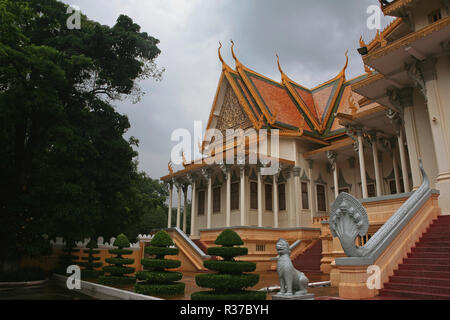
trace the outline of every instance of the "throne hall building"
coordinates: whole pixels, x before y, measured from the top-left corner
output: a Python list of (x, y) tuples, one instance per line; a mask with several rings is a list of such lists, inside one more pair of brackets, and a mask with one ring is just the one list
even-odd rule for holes
[[(170, 186), (168, 228), (176, 227), (185, 232), (190, 223), (190, 237), (199, 247), (211, 245), (219, 231), (224, 228), (233, 228), (239, 232), (249, 249), (249, 259), (271, 266), (270, 257), (276, 256), (274, 245), (279, 237), (284, 237), (291, 243), (302, 239), (304, 248), (326, 238), (321, 230), (328, 219), (330, 207), (340, 192), (346, 192), (361, 200), (368, 210), (371, 223), (368, 236), (359, 240), (364, 243), (411, 193), (421, 185), (422, 179), (419, 168), (419, 159), (423, 162), (424, 169), (431, 181), (431, 187), (440, 191), (439, 206), (444, 214), (450, 212), (450, 68), (449, 59), (450, 21), (448, 1), (432, 0), (397, 0), (389, 2), (380, 1), (384, 14), (397, 18), (368, 43), (361, 38), (359, 51), (366, 73), (352, 79), (346, 79), (348, 56), (336, 70), (336, 76), (313, 88), (307, 88), (290, 77), (289, 71), (282, 68), (282, 61), (277, 60), (281, 80), (268, 78), (240, 62), (235, 52), (234, 42), (231, 47), (235, 68), (227, 65), (218, 51), (222, 69), (206, 129), (218, 129), (225, 134), (226, 129), (269, 129), (279, 129), (279, 156), (280, 170), (273, 176), (261, 176), (261, 163), (249, 164), (250, 151), (246, 149), (246, 160), (237, 159), (233, 165), (198, 163), (184, 163), (184, 169), (176, 172), (169, 166), (170, 173), (160, 179)], [(336, 249), (322, 247), (321, 271), (329, 273)], [(190, 221), (182, 214), (183, 196), (186, 207), (188, 187), (192, 189), (192, 212)], [(177, 225), (171, 224), (173, 190), (178, 191)], [(222, 150), (242, 147), (231, 137), (226, 137)], [(204, 140), (202, 150), (211, 157), (218, 155), (204, 151), (215, 142)]]

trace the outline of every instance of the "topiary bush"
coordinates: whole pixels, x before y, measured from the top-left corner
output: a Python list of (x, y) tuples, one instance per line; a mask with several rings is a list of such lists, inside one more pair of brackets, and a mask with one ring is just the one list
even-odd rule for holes
[(81, 266), (85, 268), (81, 270), (81, 275), (82, 279), (93, 279), (97, 278), (101, 275), (103, 275), (103, 270), (96, 270), (93, 268), (98, 268), (102, 266), (102, 263), (98, 261), (101, 257), (93, 257), (101, 252), (97, 249), (98, 247), (97, 242), (91, 239), (87, 246), (88, 249), (82, 251), (89, 256), (80, 258), (85, 261), (79, 263), (80, 267)]
[(226, 229), (215, 239), (215, 244), (222, 246), (220, 247), (211, 247), (207, 249), (209, 255), (222, 257), (223, 260), (209, 260), (204, 262), (204, 266), (209, 269), (217, 272), (212, 274), (200, 274), (195, 277), (197, 285), (204, 288), (210, 288), (213, 290), (207, 291), (196, 292), (191, 295), (191, 300), (266, 300), (266, 292), (244, 290), (247, 288), (252, 287), (258, 283), (259, 279), (259, 274), (244, 273), (256, 271), (256, 263), (244, 261), (237, 261), (233, 258), (248, 254), (248, 249), (244, 247), (235, 247), (243, 245), (243, 242), (237, 233), (230, 229)]
[(58, 265), (56, 269), (56, 272), (63, 275), (67, 275), (67, 268), (68, 266), (78, 264), (75, 260), (78, 260), (78, 256), (72, 254), (80, 251), (79, 249), (75, 249), (76, 245), (74, 240), (67, 240), (66, 245), (66, 247), (62, 249), (62, 253), (59, 257)]
[(176, 282), (182, 279), (182, 273), (178, 272), (168, 271), (166, 269), (180, 268), (181, 262), (177, 260), (168, 259), (164, 259), (165, 255), (173, 256), (178, 254), (179, 249), (175, 248), (171, 248), (174, 244), (168, 233), (165, 231), (161, 230), (152, 239), (149, 246), (145, 248), (145, 253), (154, 257), (152, 258), (141, 259), (144, 270), (137, 273), (137, 280), (143, 280), (135, 285), (135, 292), (142, 294), (161, 297), (181, 295), (184, 294), (185, 288), (185, 284), (181, 282)]
[(116, 255), (116, 257), (110, 258), (104, 260), (111, 265), (103, 267), (103, 271), (110, 275), (99, 276), (99, 283), (107, 285), (125, 285), (134, 284), (137, 278), (126, 275), (134, 273), (135, 268), (126, 266), (134, 263), (134, 259), (128, 258), (123, 258), (122, 255), (128, 255), (132, 254), (132, 250), (123, 248), (130, 248), (130, 243), (127, 238), (124, 234), (120, 234), (116, 239), (113, 245), (119, 248), (115, 249), (111, 249), (107, 251), (110, 253)]

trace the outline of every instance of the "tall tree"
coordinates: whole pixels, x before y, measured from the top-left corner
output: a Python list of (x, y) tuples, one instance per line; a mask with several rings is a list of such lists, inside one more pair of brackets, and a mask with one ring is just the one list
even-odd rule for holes
[(137, 153), (132, 147), (138, 143), (136, 139), (124, 140), (124, 135), (130, 126), (127, 117), (118, 113), (111, 104), (115, 100), (131, 96), (136, 102), (142, 94), (137, 84), (139, 80), (151, 77), (159, 80), (163, 70), (159, 70), (154, 61), (160, 52), (157, 46), (159, 41), (141, 30), (128, 16), (120, 15), (114, 27), (104, 26), (81, 15), (81, 29), (67, 28), (67, 5), (55, 0), (0, 0), (0, 168), (2, 175), (0, 182), (0, 224), (2, 228), (0, 240), (15, 256), (23, 254), (39, 254), (48, 248), (48, 237), (61, 236), (74, 239), (101, 234), (106, 237), (116, 234), (132, 219), (129, 207), (136, 170), (133, 160)]

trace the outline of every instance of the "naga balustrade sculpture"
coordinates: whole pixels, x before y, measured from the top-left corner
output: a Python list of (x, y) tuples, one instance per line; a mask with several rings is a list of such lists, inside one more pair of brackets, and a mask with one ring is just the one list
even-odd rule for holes
[(330, 229), (333, 237), (338, 237), (341, 243), (343, 249), (347, 257), (370, 257), (385, 246), (396, 229), (404, 222), (410, 220), (412, 212), (416, 212), (428, 198), (431, 193), (429, 180), (423, 168), (421, 160), (419, 165), (423, 178), (423, 183), (408, 199), (386, 222), (369, 240), (363, 247), (357, 247), (355, 241), (357, 237), (366, 235), (369, 225), (367, 212), (360, 202), (354, 197), (347, 193), (341, 193), (336, 199), (331, 208), (330, 219)]

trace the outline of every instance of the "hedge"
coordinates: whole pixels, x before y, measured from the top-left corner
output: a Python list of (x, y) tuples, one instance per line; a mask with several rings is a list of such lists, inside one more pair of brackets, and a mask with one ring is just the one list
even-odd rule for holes
[(115, 240), (113, 245), (118, 247), (118, 249), (110, 249), (109, 252), (118, 256), (111, 258), (105, 259), (105, 261), (113, 265), (103, 267), (103, 271), (110, 274), (99, 277), (99, 283), (107, 285), (122, 285), (131, 284), (135, 283), (136, 279), (135, 277), (127, 276), (135, 271), (135, 268), (123, 266), (134, 263), (134, 259), (122, 258), (122, 254), (131, 254), (133, 250), (125, 249), (123, 248), (131, 246), (127, 238), (124, 234), (120, 234)]
[(207, 250), (208, 254), (221, 257), (225, 260), (210, 260), (204, 262), (204, 266), (210, 270), (216, 271), (219, 273), (196, 275), (195, 279), (198, 286), (205, 288), (210, 288), (213, 290), (193, 293), (190, 298), (193, 300), (263, 300), (267, 297), (265, 292), (258, 292), (243, 290), (247, 288), (255, 286), (259, 280), (259, 275), (245, 272), (253, 272), (256, 268), (256, 264), (252, 262), (240, 261), (235, 261), (234, 257), (245, 255), (248, 253), (248, 249), (244, 247), (235, 247), (243, 244), (242, 240), (237, 233), (230, 229), (226, 229), (216, 239), (215, 244), (222, 245), (221, 247), (212, 247)]
[(161, 229), (152, 239), (149, 246), (144, 249), (146, 253), (155, 257), (151, 258), (145, 258), (141, 260), (144, 270), (137, 273), (137, 280), (143, 280), (135, 285), (135, 292), (142, 294), (162, 297), (180, 295), (184, 293), (185, 287), (185, 283), (175, 282), (182, 279), (182, 274), (179, 272), (168, 271), (165, 269), (171, 269), (181, 267), (181, 261), (170, 259), (164, 259), (164, 255), (177, 255), (179, 251), (177, 248), (169, 248), (174, 245), (174, 244), (168, 233)]
[(111, 266), (107, 266), (103, 267), (103, 271), (106, 272), (110, 273), (111, 275), (118, 276), (129, 274), (133, 273), (135, 270), (136, 269), (132, 267), (128, 267), (120, 266), (113, 265)]
[(159, 283), (163, 284), (167, 282), (173, 282), (181, 280), (183, 276), (181, 272), (171, 272), (167, 271), (163, 272), (155, 272), (143, 271), (137, 273), (137, 279), (140, 280), (147, 280), (154, 283)]
[(218, 245), (225, 246), (225, 247), (240, 246), (244, 244), (242, 240), (238, 234), (232, 230), (230, 229), (226, 229), (217, 237), (214, 243)]
[(82, 257), (83, 262), (78, 263), (81, 266), (85, 268), (81, 270), (81, 275), (82, 279), (90, 279), (97, 278), (103, 274), (103, 270), (94, 270), (94, 268), (98, 268), (102, 266), (102, 263), (97, 261), (101, 258), (93, 256), (101, 253), (98, 249), (97, 251), (98, 245), (92, 238), (87, 245), (88, 250), (83, 250), (84, 253), (88, 253), (88, 257)]
[(142, 259), (141, 263), (144, 267), (153, 268), (165, 268), (170, 269), (177, 268), (181, 266), (181, 262), (179, 260), (163, 259)]
[(209, 269), (221, 273), (239, 274), (243, 272), (251, 272), (255, 271), (256, 267), (255, 263), (243, 261), (234, 261), (214, 260), (208, 260), (204, 262), (204, 266)]
[(179, 282), (169, 284), (156, 284), (148, 285), (144, 283), (136, 283), (135, 288), (135, 292), (141, 294), (153, 296), (162, 297), (176, 296), (184, 294), (185, 288), (185, 283)]
[(159, 247), (153, 246), (149, 246), (144, 249), (146, 254), (159, 256), (172, 255), (176, 255), (178, 254), (178, 250), (177, 248)]
[(132, 264), (134, 263), (134, 259), (128, 258), (106, 258), (105, 261), (110, 264), (119, 265), (127, 265)]
[(108, 250), (109, 253), (119, 255), (117, 256), (125, 255), (129, 255), (133, 253), (133, 251), (129, 249), (112, 249)]
[(196, 276), (196, 284), (201, 287), (207, 288), (211, 288), (217, 290), (233, 290), (251, 287), (257, 284), (259, 280), (259, 274), (238, 274), (240, 275), (232, 274), (201, 274)]

